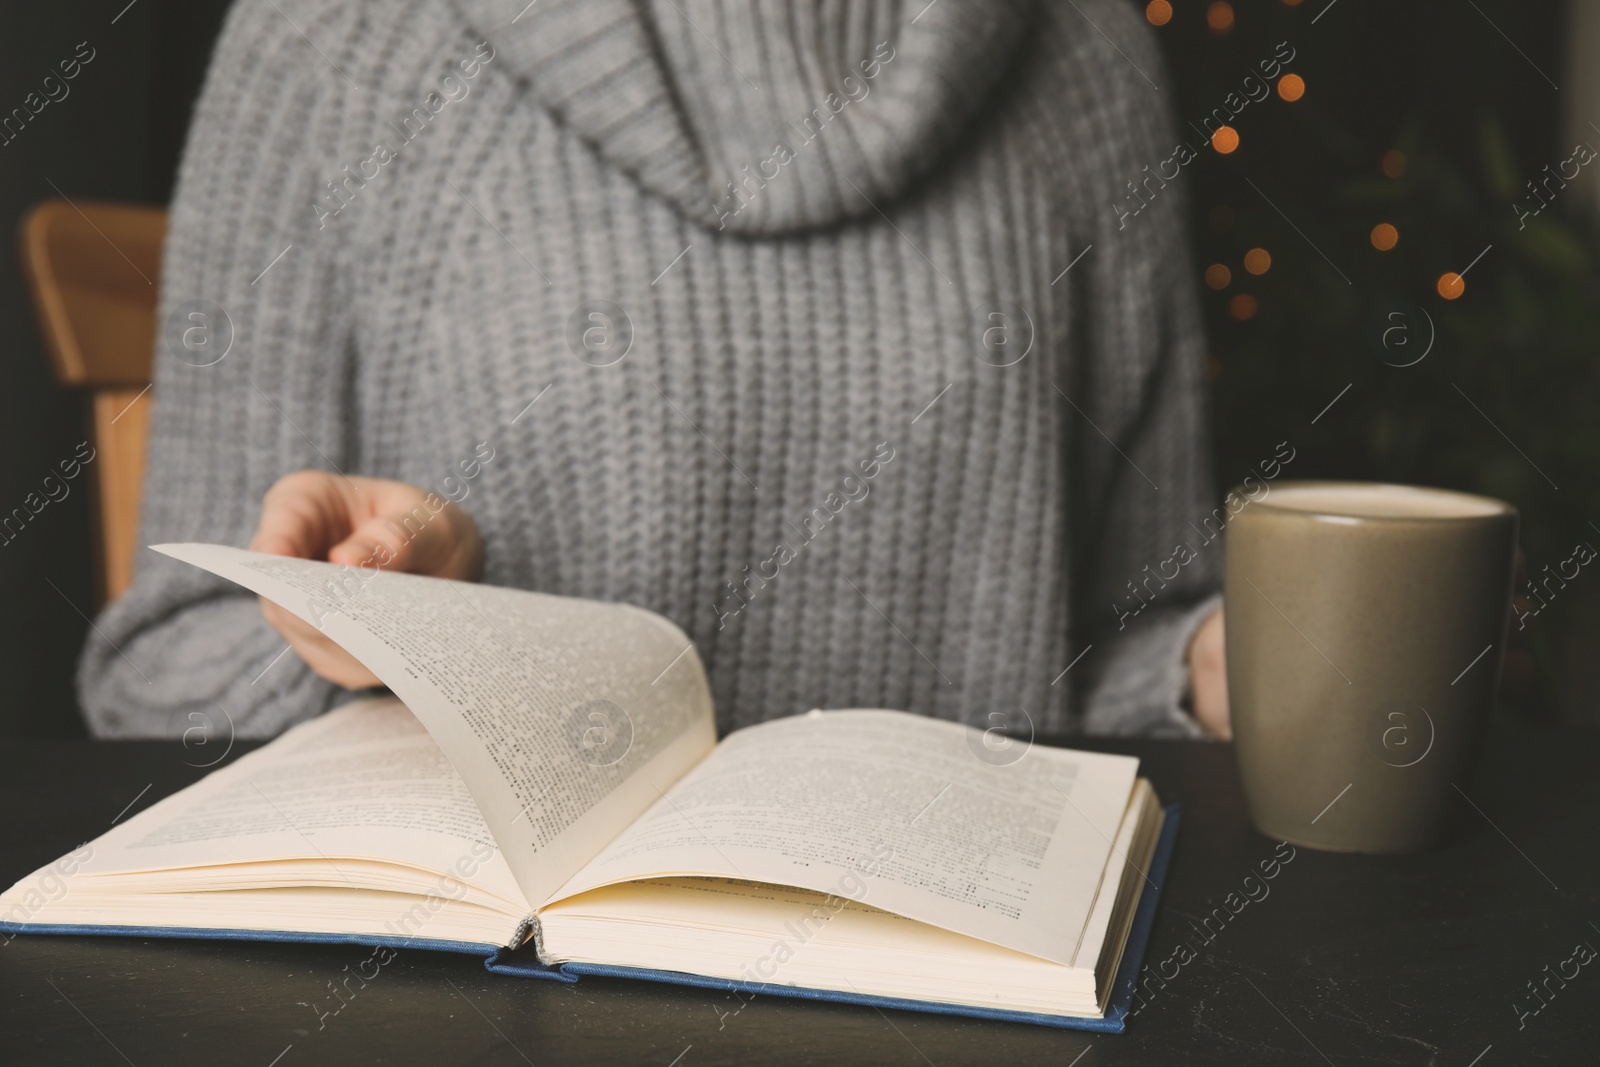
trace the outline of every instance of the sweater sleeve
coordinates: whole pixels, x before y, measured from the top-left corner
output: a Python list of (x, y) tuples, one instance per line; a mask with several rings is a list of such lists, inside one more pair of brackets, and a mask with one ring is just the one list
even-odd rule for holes
[[(1070, 393), (1064, 416), (1070, 423), (1073, 621), (1075, 647), (1086, 651), (1077, 691), (1084, 729), (1089, 733), (1197, 737), (1204, 733), (1184, 706), (1189, 692), (1185, 651), (1197, 625), (1220, 604), (1221, 538), (1214, 531), (1208, 422), (1203, 377), (1205, 345), (1188, 241), (1184, 193), (1199, 151), (1178, 152), (1180, 143), (1208, 150), (1173, 130), (1163, 103), (1131, 67), (1113, 64), (1125, 84), (1107, 90), (1122, 137), (1109, 138), (1093, 180), (1087, 240), (1093, 242), (1074, 296), (1086, 311), (1077, 329), (1081, 358), (1062, 391)], [(1141, 70), (1160, 72), (1160, 57), (1142, 20), (1127, 14), (1119, 38)]]
[(153, 407), (133, 586), (105, 610), (89, 632), (77, 673), (80, 699), (93, 734), (103, 737), (197, 736), (186, 729), (243, 737), (268, 736), (337, 702), (342, 691), (312, 674), (265, 622), (253, 594), (146, 548), (161, 542), (197, 541), (246, 546), (254, 531), (264, 491), (282, 474), (301, 468), (350, 469), (347, 426), (353, 357), (347, 301), (340, 298), (339, 237), (332, 227), (320, 231), (314, 203), (322, 183), (347, 161), (356, 90), (346, 77), (358, 14), (331, 3), (243, 0), (232, 9), (216, 49), (186, 144), (165, 247), (154, 370)]
[[(1133, 411), (1121, 420), (1093, 401), (1074, 415), (1082, 424), (1094, 419), (1107, 436), (1087, 425), (1076, 436), (1080, 449), (1110, 453), (1099, 485), (1075, 502), (1084, 523), (1075, 543), (1088, 548), (1076, 569), (1081, 597), (1074, 616), (1081, 626), (1079, 648), (1093, 646), (1085, 658), (1083, 727), (1090, 733), (1198, 737), (1204, 733), (1184, 705), (1188, 694), (1186, 650), (1196, 627), (1221, 604), (1217, 590), (1222, 560), (1220, 532), (1209, 503), (1209, 456), (1201, 376), (1204, 344), (1193, 292), (1177, 264), (1188, 267), (1187, 248), (1176, 247), (1139, 284), (1162, 297), (1147, 341), (1155, 347)], [(1174, 218), (1171, 233), (1183, 225)], [(1114, 358), (1101, 348), (1099, 358)]]

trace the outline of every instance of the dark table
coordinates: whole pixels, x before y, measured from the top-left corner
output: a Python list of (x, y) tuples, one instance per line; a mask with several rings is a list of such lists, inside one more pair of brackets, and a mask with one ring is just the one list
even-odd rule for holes
[[(1299, 848), (1262, 892), (1244, 881), (1277, 847), (1249, 826), (1229, 745), (1154, 741), (1084, 745), (1138, 755), (1163, 798), (1183, 804), (1182, 829), (1145, 963), (1167, 974), (1121, 1036), (759, 997), (742, 1005), (732, 994), (590, 977), (572, 986), (488, 975), (471, 957), (404, 950), (322, 1028), (311, 1003), (330, 1003), (327, 984), (368, 957), (367, 948), (107, 938), (17, 937), (0, 948), (0, 1063), (277, 1065), (394, 1063), (471, 1064), (869, 1064), (947, 1067), (963, 1064), (1410, 1064), (1449, 1067), (1600, 1063), (1600, 960), (1563, 985), (1548, 979), (1581, 941), (1600, 948), (1600, 735), (1569, 730), (1527, 731), (1500, 724), (1491, 730), (1478, 773), (1448, 845), (1427, 854), (1400, 858), (1341, 857)], [(194, 752), (174, 743), (0, 742), (0, 880), (8, 884), (104, 830), (112, 822), (201, 777)], [(1550, 990), (1536, 1002), (1528, 983)]]

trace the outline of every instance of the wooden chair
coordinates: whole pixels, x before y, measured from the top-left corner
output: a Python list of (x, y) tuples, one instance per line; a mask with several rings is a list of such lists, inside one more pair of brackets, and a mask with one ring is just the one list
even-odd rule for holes
[(50, 199), (26, 214), (20, 232), (22, 262), (57, 382), (87, 393), (90, 442), (97, 454), (91, 465), (96, 581), (100, 605), (118, 597), (130, 584), (136, 545), (139, 502), (151, 405), (150, 392), (162, 250), (168, 214), (158, 207)]

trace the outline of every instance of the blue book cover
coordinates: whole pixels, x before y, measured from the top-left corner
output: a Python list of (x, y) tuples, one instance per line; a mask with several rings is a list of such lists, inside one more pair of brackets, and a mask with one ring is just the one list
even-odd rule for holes
[(1164, 808), (1165, 819), (1132, 922), (1104, 1017), (1064, 1016), (889, 997), (771, 983), (753, 983), (679, 972), (588, 963), (540, 964), (530, 948), (513, 950), (491, 945), (405, 938), (247, 930), (17, 923), (0, 921), (0, 933), (182, 938), (328, 944), (342, 944), (455, 952), (482, 957), (490, 973), (575, 983), (585, 974), (670, 983), (733, 992), (741, 996), (778, 996), (872, 1006), (1111, 1033), (1123, 1032), (1171, 859), (1179, 823), (1179, 808), (1175, 803)]

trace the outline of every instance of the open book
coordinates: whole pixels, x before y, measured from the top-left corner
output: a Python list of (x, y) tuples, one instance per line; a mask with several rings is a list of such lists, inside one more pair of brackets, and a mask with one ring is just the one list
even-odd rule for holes
[(138, 814), (0, 895), (0, 930), (327, 940), (482, 952), (493, 970), (571, 980), (582, 974), (622, 974), (762, 993), (787, 993), (1119, 1031), (1132, 984), (1175, 828), (1132, 758), (1035, 746), (996, 760), (995, 740), (970, 727), (889, 710), (820, 711), (744, 728), (717, 742), (707, 680), (690, 640), (670, 622), (639, 608), (189, 544), (156, 549), (243, 585), (316, 625), (375, 673), (395, 695), (358, 700), (305, 723)]

